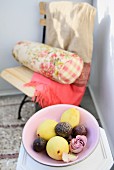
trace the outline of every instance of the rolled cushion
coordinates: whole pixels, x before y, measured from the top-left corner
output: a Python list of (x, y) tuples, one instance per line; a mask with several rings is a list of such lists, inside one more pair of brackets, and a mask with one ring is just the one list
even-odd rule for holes
[(70, 84), (74, 82), (81, 74), (83, 67), (83, 60), (78, 55), (71, 52), (66, 51), (61, 49), (49, 46), (48, 45), (35, 42), (27, 41), (21, 41), (23, 42), (18, 42), (14, 47), (12, 52), (14, 57), (18, 62), (32, 70), (41, 74), (53, 80), (63, 84)]

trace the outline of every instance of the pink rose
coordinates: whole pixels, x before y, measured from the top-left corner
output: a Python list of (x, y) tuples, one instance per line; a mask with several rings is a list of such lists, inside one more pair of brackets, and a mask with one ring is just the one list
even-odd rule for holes
[(74, 153), (78, 153), (81, 152), (86, 145), (87, 143), (87, 137), (83, 135), (77, 135), (75, 139), (74, 137), (70, 142), (70, 151)]

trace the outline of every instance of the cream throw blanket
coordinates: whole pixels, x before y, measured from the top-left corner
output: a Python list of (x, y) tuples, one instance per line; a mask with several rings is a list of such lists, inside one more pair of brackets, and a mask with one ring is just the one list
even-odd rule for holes
[(68, 51), (73, 52), (77, 54), (82, 58), (85, 63), (89, 63), (91, 62), (93, 47), (93, 36), (94, 20), (96, 12), (96, 10), (94, 7), (87, 3), (76, 3), (68, 1), (60, 1), (58, 2), (57, 1), (48, 3), (47, 2), (46, 11), (47, 16), (46, 21), (46, 27), (47, 25), (46, 32), (46, 44), (50, 45), (51, 46), (61, 48)]

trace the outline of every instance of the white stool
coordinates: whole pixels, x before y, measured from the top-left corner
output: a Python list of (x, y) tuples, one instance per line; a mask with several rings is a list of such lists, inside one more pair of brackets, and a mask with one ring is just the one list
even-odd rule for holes
[(22, 143), (21, 146), (18, 161), (16, 170), (52, 170), (56, 169), (65, 170), (110, 170), (114, 162), (113, 163), (113, 159), (108, 142), (104, 129), (100, 128), (100, 140), (98, 145), (92, 154), (87, 158), (83, 161), (74, 165), (65, 167), (59, 167), (61, 168), (55, 167), (46, 166), (37, 162), (30, 157), (25, 150)]

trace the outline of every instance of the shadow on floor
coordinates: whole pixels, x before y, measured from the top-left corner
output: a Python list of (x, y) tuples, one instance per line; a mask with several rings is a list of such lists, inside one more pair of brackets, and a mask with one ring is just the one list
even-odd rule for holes
[(99, 124), (100, 127), (102, 127), (100, 120), (95, 107), (90, 93), (88, 88), (87, 87), (85, 94), (81, 103), (81, 107), (85, 109), (91, 113), (97, 120)]

